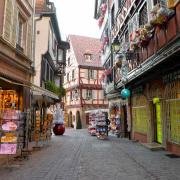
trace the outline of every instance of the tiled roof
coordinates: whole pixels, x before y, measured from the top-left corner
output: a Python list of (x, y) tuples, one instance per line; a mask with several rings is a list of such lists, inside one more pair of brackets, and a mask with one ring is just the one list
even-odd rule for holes
[[(75, 54), (76, 59), (78, 64), (84, 66), (102, 67), (100, 57), (100, 48), (101, 44), (99, 40), (99, 39), (94, 38), (90, 37), (81, 36), (77, 35), (69, 35), (69, 39), (71, 46), (72, 47)], [(86, 61), (84, 55), (85, 54), (91, 54), (92, 56), (92, 60), (90, 61)]]

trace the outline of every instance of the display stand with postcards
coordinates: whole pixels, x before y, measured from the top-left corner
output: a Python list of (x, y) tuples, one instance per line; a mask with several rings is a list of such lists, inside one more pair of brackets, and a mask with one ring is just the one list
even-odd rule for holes
[(0, 115), (0, 132), (1, 130), (0, 139), (0, 154), (2, 155), (6, 155), (7, 157), (7, 166), (10, 166), (9, 161), (11, 155), (15, 155), (17, 154), (18, 146), (19, 128), (20, 121), (21, 117), (21, 112), (17, 110), (1, 110)]

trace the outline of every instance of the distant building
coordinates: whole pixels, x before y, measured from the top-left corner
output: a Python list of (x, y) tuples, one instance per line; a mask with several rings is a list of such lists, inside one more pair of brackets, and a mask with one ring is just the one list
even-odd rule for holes
[(69, 35), (68, 40), (71, 48), (67, 51), (66, 68), (66, 73), (64, 82), (64, 86), (66, 90), (65, 104), (65, 108), (66, 122), (67, 126), (73, 126), (75, 129), (77, 126), (77, 118), (80, 116), (81, 123), (83, 128), (88, 127), (88, 114), (84, 113), (88, 110), (102, 108), (108, 108), (108, 103), (104, 96), (104, 90), (102, 89), (102, 85), (100, 79), (104, 71), (104, 70), (101, 64), (100, 57), (99, 49), (100, 47), (100, 43), (98, 39), (93, 38), (74, 35)]
[[(34, 72), (32, 79), (32, 115), (33, 113), (30, 129), (31, 127), (31, 139), (33, 142), (36, 138), (40, 142), (45, 133), (44, 133), (47, 128), (47, 116), (46, 118), (47, 108), (51, 105), (56, 103), (56, 102), (60, 103), (60, 96), (57, 91), (58, 88), (62, 87), (64, 74), (64, 69), (66, 58), (66, 50), (69, 46), (67, 42), (62, 41), (56, 14), (56, 9), (53, 2), (51, 2), (48, 0), (36, 0), (35, 8), (34, 31), (34, 60), (33, 64)], [(35, 128), (39, 126), (40, 127), (36, 132)], [(38, 113), (39, 117), (36, 117)], [(34, 133), (39, 132), (36, 134)]]

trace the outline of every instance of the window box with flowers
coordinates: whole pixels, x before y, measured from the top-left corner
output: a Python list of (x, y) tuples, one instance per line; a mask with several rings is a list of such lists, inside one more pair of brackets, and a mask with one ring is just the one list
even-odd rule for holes
[(160, 26), (160, 27), (164, 25), (168, 22), (169, 18), (171, 18), (174, 14), (174, 10), (170, 9), (167, 8), (159, 3), (155, 6), (154, 7), (151, 12), (152, 19), (150, 20), (150, 24), (154, 26)]

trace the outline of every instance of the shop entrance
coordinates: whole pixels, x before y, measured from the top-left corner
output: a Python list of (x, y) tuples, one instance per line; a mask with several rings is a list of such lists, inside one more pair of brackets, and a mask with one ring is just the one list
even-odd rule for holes
[(159, 99), (160, 98), (153, 98), (153, 103), (154, 107), (153, 105), (154, 113), (154, 119), (155, 119), (154, 123), (155, 127), (154, 125), (155, 129), (154, 127), (155, 133), (154, 131), (155, 137), (155, 141), (161, 144), (162, 144), (162, 126), (161, 111), (161, 105)]
[(124, 137), (129, 137), (128, 133), (128, 129), (127, 116), (127, 107), (125, 106), (120, 107), (122, 108), (122, 121), (123, 125)]

